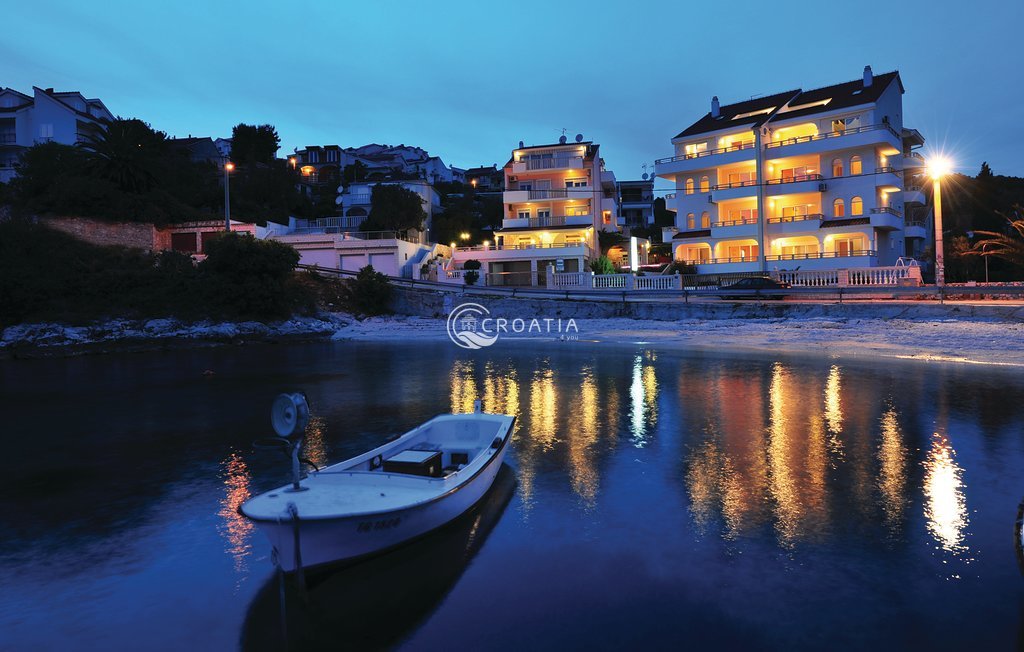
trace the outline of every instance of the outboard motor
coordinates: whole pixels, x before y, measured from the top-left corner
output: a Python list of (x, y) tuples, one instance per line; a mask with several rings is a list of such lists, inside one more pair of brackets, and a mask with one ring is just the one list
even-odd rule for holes
[(294, 492), (303, 491), (307, 488), (300, 486), (300, 460), (299, 455), (303, 440), (305, 429), (309, 421), (310, 415), (309, 407), (306, 397), (301, 393), (285, 393), (278, 396), (273, 402), (271, 412), (271, 422), (275, 433), (291, 447), (291, 455), (293, 480), (292, 487), (285, 491)]

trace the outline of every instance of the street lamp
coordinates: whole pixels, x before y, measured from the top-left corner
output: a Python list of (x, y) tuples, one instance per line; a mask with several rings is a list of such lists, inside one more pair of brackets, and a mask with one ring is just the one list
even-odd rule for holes
[(235, 166), (231, 161), (225, 163), (224, 168), (224, 180), (225, 198), (224, 202), (225, 220), (225, 230), (229, 232), (231, 230), (230, 225), (230, 198), (229, 173), (234, 170)]
[(462, 232), (460, 235), (461, 240), (466, 241), (470, 239), (470, 233), (466, 232)]
[(296, 157), (290, 157), (288, 160), (291, 165), (293, 169), (293, 171), (296, 169), (297, 161)]
[(935, 233), (935, 278), (936, 286), (940, 287), (944, 286), (944, 256), (942, 222), (941, 179), (950, 173), (951, 167), (949, 160), (941, 156), (937, 156), (929, 160), (928, 171), (933, 180), (934, 229)]

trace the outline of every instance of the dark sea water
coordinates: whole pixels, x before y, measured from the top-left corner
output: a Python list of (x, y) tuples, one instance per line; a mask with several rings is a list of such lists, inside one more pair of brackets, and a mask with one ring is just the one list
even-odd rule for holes
[[(755, 649), (1013, 649), (1024, 641), (1024, 582), (1012, 533), (1024, 492), (1024, 372), (979, 366), (816, 358), (729, 356), (573, 343), (500, 344), (474, 353), (446, 344), (324, 343), (0, 362), (0, 406), (3, 452), (0, 456), (0, 650), (180, 650), (283, 649), (286, 635), (293, 649)], [(316, 462), (336, 461), (367, 449), (443, 411), (469, 411), (478, 396), (487, 410), (518, 415), (518, 432), (495, 488), (471, 513), (428, 538), (369, 562), (311, 579), (304, 595), (294, 583), (279, 584), (262, 536), (235, 512), (245, 497), (288, 481), (288, 463), (275, 452), (253, 452), (250, 441), (270, 435), (268, 408), (276, 392), (306, 390), (314, 411), (306, 454)]]

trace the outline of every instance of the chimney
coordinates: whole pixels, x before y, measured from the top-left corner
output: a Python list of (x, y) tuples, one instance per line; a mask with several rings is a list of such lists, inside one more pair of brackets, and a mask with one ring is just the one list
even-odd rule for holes
[(866, 88), (871, 86), (873, 81), (873, 74), (870, 65), (866, 65), (864, 69), (863, 78), (863, 86)]
[(713, 96), (711, 103), (711, 116), (715, 118), (720, 117), (720, 106), (718, 96)]

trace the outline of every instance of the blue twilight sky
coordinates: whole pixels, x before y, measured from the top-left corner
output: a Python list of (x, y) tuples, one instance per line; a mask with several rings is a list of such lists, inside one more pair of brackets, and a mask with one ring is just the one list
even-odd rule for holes
[(707, 111), (712, 94), (726, 103), (797, 87), (812, 88), (858, 78), (867, 63), (878, 73), (899, 68), (906, 88), (904, 119), (923, 133), (930, 147), (943, 147), (954, 156), (959, 170), (973, 175), (986, 159), (997, 174), (1024, 176), (1024, 53), (1019, 44), (1024, 5), (1020, 0), (958, 2), (905, 0), (842, 3), (778, 2), (523, 2), (256, 2), (108, 2), (6, 2), (4, 39), (0, 42), (0, 84), (31, 93), (31, 85), (78, 91), (103, 100), (115, 115), (142, 118), (172, 135), (228, 136), (236, 122), (273, 123), (282, 137), (282, 155), (306, 144), (414, 143), (460, 167), (505, 162), (520, 139), (532, 145), (556, 141), (563, 127), (600, 143), (606, 163), (621, 179), (640, 178), (643, 164), (671, 154), (670, 138)]

